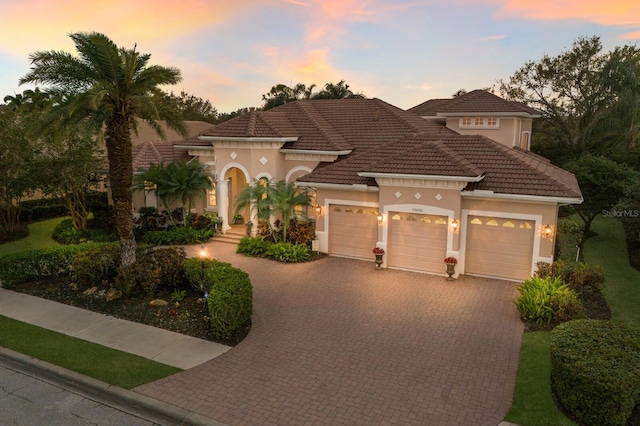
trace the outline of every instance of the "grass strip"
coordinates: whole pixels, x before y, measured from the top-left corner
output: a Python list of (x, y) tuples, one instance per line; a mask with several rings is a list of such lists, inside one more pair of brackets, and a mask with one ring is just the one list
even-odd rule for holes
[(10, 349), (119, 387), (126, 389), (132, 389), (143, 384), (177, 373), (180, 369), (110, 348), (8, 318), (0, 315), (0, 346)]
[(556, 406), (551, 396), (550, 377), (550, 332), (532, 332), (524, 334), (513, 404), (505, 419), (509, 422), (524, 426), (575, 425), (572, 421), (566, 418)]
[(615, 218), (599, 217), (593, 222), (592, 229), (598, 234), (585, 241), (583, 254), (585, 263), (593, 266), (600, 265), (605, 271), (605, 280), (602, 292), (610, 307), (613, 321), (621, 322), (631, 327), (640, 328), (640, 284), (640, 272), (630, 266), (626, 245), (626, 241), (622, 224)]
[(30, 235), (25, 238), (2, 244), (0, 244), (0, 255), (16, 252), (29, 249), (38, 249), (54, 247), (60, 245), (51, 238), (54, 229), (61, 221), (65, 219), (63, 216), (59, 218), (49, 219), (36, 222), (28, 225)]

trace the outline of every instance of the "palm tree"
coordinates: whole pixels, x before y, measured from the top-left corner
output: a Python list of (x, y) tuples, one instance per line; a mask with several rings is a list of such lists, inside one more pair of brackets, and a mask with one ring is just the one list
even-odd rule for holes
[(169, 164), (166, 169), (166, 175), (167, 179), (162, 181), (160, 185), (166, 185), (166, 188), (162, 188), (161, 192), (165, 194), (169, 203), (178, 200), (182, 203), (183, 211), (183, 220), (186, 226), (189, 226), (190, 222), (189, 218), (193, 202), (197, 197), (205, 198), (207, 191), (214, 187), (209, 175), (206, 171), (206, 165), (202, 165), (196, 161), (193, 160), (186, 163), (178, 161)]
[(287, 183), (282, 181), (276, 183), (270, 182), (263, 178), (261, 179), (255, 179), (253, 184), (248, 186), (237, 195), (235, 204), (237, 212), (247, 207), (255, 207), (257, 211), (258, 219), (268, 222), (271, 216), (279, 216), (283, 227), (283, 240), (287, 241), (287, 231), (291, 218), (294, 216), (296, 207), (301, 206), (309, 206), (311, 202), (309, 195), (296, 187), (294, 182)]
[(343, 80), (342, 80), (336, 84), (330, 83), (325, 84), (324, 89), (311, 97), (314, 99), (339, 99), (362, 98), (366, 97), (361, 93), (355, 93), (349, 89), (349, 85)]
[(135, 263), (135, 243), (133, 231), (132, 202), (132, 186), (133, 180), (131, 132), (136, 130), (135, 116), (145, 120), (154, 128), (160, 137), (165, 137), (157, 120), (164, 120), (166, 124), (186, 137), (186, 129), (176, 105), (160, 90), (159, 86), (179, 83), (181, 77), (178, 68), (149, 65), (150, 55), (137, 53), (135, 45), (133, 49), (120, 48), (105, 35), (93, 32), (71, 34), (78, 56), (59, 51), (39, 51), (30, 55), (32, 66), (30, 72), (20, 80), (20, 84), (29, 83), (41, 83), (50, 86), (49, 91), (63, 95), (62, 99), (53, 109), (53, 113), (71, 124), (89, 119), (97, 127), (104, 127), (109, 169), (109, 176), (116, 219), (116, 224), (120, 239), (122, 266)]
[(278, 181), (275, 185), (271, 185), (268, 191), (267, 198), (269, 199), (272, 212), (280, 216), (283, 228), (283, 240), (287, 242), (287, 231), (291, 218), (294, 216), (296, 207), (301, 206), (309, 206), (311, 202), (309, 195), (296, 187), (294, 182), (290, 182)]

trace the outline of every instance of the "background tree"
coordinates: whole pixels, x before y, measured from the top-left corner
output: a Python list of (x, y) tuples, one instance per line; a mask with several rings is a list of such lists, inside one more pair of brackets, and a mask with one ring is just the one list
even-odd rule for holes
[(71, 35), (78, 55), (55, 51), (39, 51), (30, 56), (32, 64), (30, 72), (20, 80), (21, 84), (27, 83), (46, 84), (51, 92), (64, 95), (63, 100), (52, 109), (53, 114), (64, 117), (70, 125), (87, 119), (91, 120), (96, 129), (104, 127), (109, 169), (109, 178), (116, 219), (116, 225), (120, 239), (122, 265), (126, 266), (135, 262), (135, 242), (133, 232), (132, 201), (132, 183), (133, 177), (131, 132), (136, 128), (135, 116), (145, 120), (156, 130), (160, 137), (165, 137), (157, 120), (162, 120), (186, 138), (187, 132), (177, 106), (158, 87), (178, 83), (181, 79), (180, 72), (177, 68), (149, 65), (150, 55), (137, 53), (135, 46), (131, 49), (119, 48), (105, 35), (98, 33), (76, 33)]
[[(577, 38), (571, 49), (554, 57), (545, 56), (539, 61), (529, 61), (511, 76), (508, 82), (499, 81), (500, 91), (505, 98), (525, 103), (543, 113), (543, 120), (536, 120), (534, 147), (540, 153), (549, 157), (558, 164), (577, 158), (584, 153), (608, 156), (620, 149), (622, 139), (609, 131), (614, 127), (605, 125), (616, 113), (619, 107), (637, 109), (639, 105), (633, 103), (634, 94), (624, 94), (631, 86), (621, 83), (620, 76), (624, 75), (635, 82), (636, 87), (639, 76), (637, 72), (640, 50), (632, 46), (617, 47), (611, 52), (603, 52), (599, 37)], [(637, 128), (637, 120), (634, 125), (626, 119), (626, 128)], [(549, 156), (546, 151), (550, 151), (554, 157)], [(635, 117), (637, 113), (633, 112), (629, 115)], [(630, 101), (622, 101), (625, 96)]]
[(212, 106), (209, 100), (198, 97), (193, 94), (189, 94), (182, 90), (178, 96), (174, 95), (173, 92), (169, 95), (176, 103), (183, 119), (190, 121), (203, 121), (214, 124), (218, 123), (218, 112), (216, 108)]
[(95, 137), (88, 129), (68, 129), (62, 133), (59, 133), (39, 141), (39, 145), (43, 147), (43, 152), (36, 164), (39, 171), (37, 175), (39, 189), (45, 194), (62, 199), (71, 217), (74, 230), (86, 230), (90, 211), (87, 202), (87, 194), (95, 189), (104, 176), (100, 171), (102, 161), (101, 150), (96, 146)]
[(355, 93), (349, 89), (349, 85), (343, 80), (342, 80), (336, 84), (332, 83), (326, 83), (323, 90), (312, 96), (312, 99), (337, 99), (360, 98), (365, 98), (364, 94), (360, 93)]
[(640, 174), (627, 166), (619, 164), (607, 158), (600, 156), (584, 155), (578, 159), (565, 164), (565, 168), (575, 174), (583, 194), (584, 202), (573, 207), (585, 224), (584, 231), (585, 236), (589, 236), (591, 223), (598, 215), (602, 215), (604, 211), (610, 211), (615, 209), (617, 204), (628, 194), (630, 189), (640, 180)]
[(21, 207), (20, 202), (26, 196), (34, 192), (36, 186), (35, 177), (37, 173), (33, 168), (36, 150), (34, 144), (25, 131), (25, 124), (16, 110), (5, 106), (0, 106), (0, 231), (7, 232), (15, 232), (20, 226), (19, 220)]
[(290, 87), (284, 84), (278, 84), (272, 87), (268, 93), (262, 95), (263, 105), (262, 109), (266, 110), (291, 102), (301, 99), (310, 99), (312, 91), (315, 86), (314, 84), (308, 87), (304, 83), (299, 83), (294, 86)]

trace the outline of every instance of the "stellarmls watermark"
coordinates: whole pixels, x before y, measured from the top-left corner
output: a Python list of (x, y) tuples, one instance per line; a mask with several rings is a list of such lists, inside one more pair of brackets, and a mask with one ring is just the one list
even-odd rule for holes
[(623, 218), (621, 217), (635, 218), (640, 217), (640, 210), (634, 210), (630, 209), (628, 210), (602, 210), (602, 215), (606, 217), (610, 217)]

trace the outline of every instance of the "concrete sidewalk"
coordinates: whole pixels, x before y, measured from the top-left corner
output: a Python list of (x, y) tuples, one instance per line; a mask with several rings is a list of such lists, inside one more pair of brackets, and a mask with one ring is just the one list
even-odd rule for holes
[(115, 349), (141, 356), (145, 358), (186, 370), (215, 358), (229, 350), (228, 346), (125, 320), (66, 305), (40, 298), (0, 288), (0, 315), (75, 337)]

